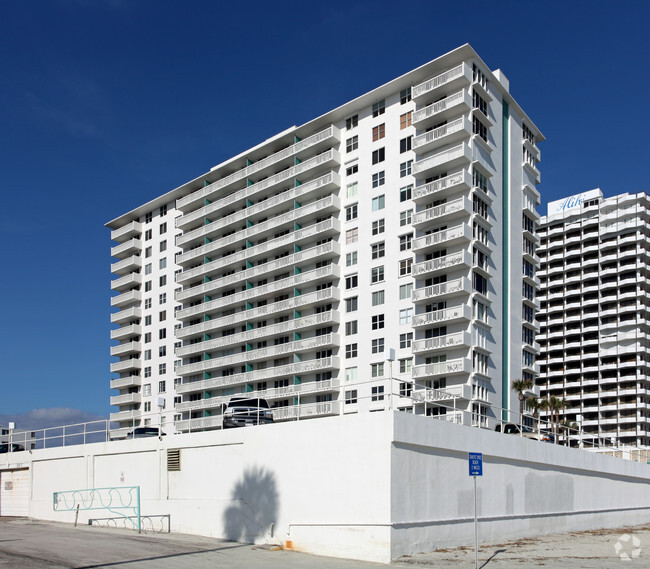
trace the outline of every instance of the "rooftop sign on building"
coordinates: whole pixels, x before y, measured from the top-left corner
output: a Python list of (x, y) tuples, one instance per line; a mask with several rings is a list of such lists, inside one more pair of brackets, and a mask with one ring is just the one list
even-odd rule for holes
[(560, 214), (566, 214), (567, 212), (576, 213), (578, 212), (585, 202), (594, 199), (602, 199), (603, 195), (601, 190), (599, 188), (551, 202), (547, 203), (547, 216), (552, 216)]

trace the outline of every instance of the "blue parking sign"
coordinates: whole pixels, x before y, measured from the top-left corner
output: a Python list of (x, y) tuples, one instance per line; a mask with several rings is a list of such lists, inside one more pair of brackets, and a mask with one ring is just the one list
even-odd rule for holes
[(469, 476), (482, 476), (482, 453), (473, 453), (469, 452)]

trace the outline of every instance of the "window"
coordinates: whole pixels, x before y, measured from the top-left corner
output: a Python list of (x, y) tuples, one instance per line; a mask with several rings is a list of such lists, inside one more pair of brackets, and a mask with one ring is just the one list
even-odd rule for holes
[(412, 393), (412, 384), (407, 382), (400, 382), (399, 387), (399, 395), (402, 397), (411, 397)]
[(345, 350), (346, 358), (356, 358), (358, 354), (358, 345), (357, 343), (354, 343), (346, 345)]
[(400, 115), (400, 129), (404, 129), (412, 125), (412, 111), (407, 112), (407, 113)]
[(473, 186), (477, 187), (487, 194), (488, 192), (488, 185), (487, 178), (480, 172), (479, 172), (475, 167), (472, 172), (473, 178)]
[(473, 246), (473, 262), (475, 266), (477, 266), (486, 271), (488, 271), (489, 255), (483, 252), (477, 248)]
[(348, 205), (345, 209), (346, 215), (346, 221), (350, 221), (356, 219), (358, 216), (358, 204), (353, 204), (349, 206)]
[(476, 319), (487, 323), (488, 319), (488, 310), (486, 305), (478, 300), (473, 300), (473, 317)]
[(531, 307), (527, 305), (523, 305), (522, 308), (522, 319), (527, 322), (532, 323), (533, 323), (534, 319), (534, 309)]
[(400, 250), (401, 251), (411, 250), (412, 244), (413, 233), (409, 233), (404, 235), (399, 236)]
[(522, 362), (523, 366), (528, 367), (534, 367), (535, 361), (535, 355), (527, 350), (523, 350), (522, 353)]
[(400, 349), (410, 348), (412, 344), (413, 337), (413, 333), (409, 331), (409, 333), (400, 334), (399, 338), (400, 340)]
[(346, 140), (346, 152), (350, 152), (358, 149), (358, 136), (354, 136)]
[(384, 184), (385, 182), (385, 171), (382, 171), (372, 174), (372, 187), (375, 188), (380, 186)]
[(148, 292), (152, 290), (152, 282), (150, 281), (146, 281), (145, 284), (145, 292)]
[(385, 123), (380, 124), (380, 125), (373, 127), (372, 132), (372, 140), (373, 142), (381, 139), (385, 137)]
[(385, 160), (385, 148), (383, 147), (372, 152), (372, 163), (373, 165), (381, 162)]
[(150, 360), (152, 355), (151, 350), (145, 350), (144, 353), (144, 360)]
[(159, 232), (161, 235), (167, 232), (167, 222), (160, 224), (159, 228)]
[(150, 223), (152, 220), (153, 216), (153, 212), (147, 212), (145, 215), (145, 223)]
[(354, 274), (356, 275), (350, 275), (345, 278), (345, 285), (346, 289), (350, 289), (355, 288), (358, 286), (358, 275)]
[(399, 360), (399, 373), (406, 374), (411, 373), (412, 369), (412, 363), (413, 359), (411, 358), (405, 358)]
[(412, 148), (412, 136), (410, 136), (400, 140), (400, 153), (403, 153), (411, 150)]
[(371, 342), (371, 352), (374, 354), (379, 353), (383, 353), (384, 351), (384, 338), (378, 338), (376, 339), (372, 339)]
[(475, 221), (473, 224), (473, 238), (476, 239), (485, 245), (488, 245), (489, 239), (489, 231), (481, 225)]
[(358, 228), (353, 228), (346, 231), (346, 244), (350, 244), (354, 243), (358, 241)]
[(146, 396), (151, 396), (151, 384), (144, 384), (143, 387), (143, 396), (148, 397)]
[(473, 272), (473, 286), (474, 290), (482, 294), (486, 295), (488, 290), (488, 282), (486, 278), (476, 272)]
[(159, 375), (163, 375), (166, 374), (166, 364), (164, 363), (160, 364), (159, 365)]
[(479, 120), (477, 116), (473, 116), (473, 134), (478, 135), (482, 139), (487, 142), (488, 140), (488, 130), (486, 126)]
[(534, 286), (530, 284), (525, 282), (522, 285), (522, 295), (527, 299), (532, 301), (535, 297), (535, 291)]
[(162, 252), (166, 251), (167, 247), (167, 242), (168, 241), (164, 240), (162, 242), (161, 240), (159, 247), (159, 251)]
[(144, 377), (146, 378), (151, 377), (151, 367), (145, 367), (144, 370)]
[(400, 189), (400, 202), (403, 202), (412, 199), (412, 185), (410, 185)]
[(385, 100), (381, 100), (376, 103), (374, 103), (372, 108), (373, 118), (375, 118), (382, 114), (384, 114), (385, 110)]
[(400, 104), (404, 104), (410, 101), (411, 101), (411, 87), (409, 87), (400, 91)]
[(152, 265), (153, 264), (149, 263), (145, 265), (145, 275), (148, 275), (152, 273)]
[(526, 213), (522, 213), (522, 228), (532, 234), (536, 233), (535, 232), (535, 223), (533, 219), (529, 217)]
[(159, 339), (165, 339), (166, 337), (166, 329), (164, 328), (159, 330)]
[(409, 225), (412, 223), (412, 216), (413, 210), (411, 209), (401, 212), (400, 213), (400, 226), (404, 226)]
[(473, 81), (478, 83), (487, 91), (488, 87), (488, 83), (487, 78), (483, 72), (478, 68), (476, 64), (473, 64)]
[(346, 170), (346, 175), (352, 175), (358, 172), (358, 164), (354, 164), (352, 165), (347, 167)]
[(385, 325), (385, 319), (384, 314), (379, 314), (371, 317), (371, 328), (374, 330), (379, 329), (383, 329)]
[(480, 96), (476, 90), (473, 90), (473, 107), (478, 109), (481, 112), (487, 117), (488, 115), (488, 109), (487, 102)]
[(400, 300), (410, 300), (412, 295), (413, 285), (413, 283), (406, 283), (408, 284), (400, 285), (399, 290), (399, 296)]
[(347, 267), (352, 266), (357, 264), (358, 260), (358, 253), (359, 252), (355, 251), (346, 254), (346, 265)]
[(167, 266), (167, 262), (166, 258), (161, 258), (159, 261), (159, 269), (165, 269)]
[(376, 235), (384, 232), (385, 228), (384, 219), (378, 219), (380, 220), (373, 221), (372, 224), (372, 235)]
[(384, 386), (373, 386), (371, 389), (371, 401), (380, 401), (384, 400)]
[(166, 320), (166, 311), (160, 311), (159, 314), (159, 321), (161, 322)]
[(358, 115), (354, 115), (346, 119), (346, 129), (349, 130), (358, 126)]
[(150, 412), (151, 410), (151, 403), (152, 402), (148, 401), (144, 403), (144, 412)]
[(382, 290), (380, 291), (376, 291), (372, 293), (371, 297), (372, 303), (371, 301), (372, 306), (374, 306), (383, 305), (385, 301), (385, 292), (386, 291)]
[(522, 326), (522, 342), (532, 345), (534, 341), (534, 331), (526, 327)]
[(380, 267), (375, 267), (371, 269), (371, 284), (373, 284), (384, 281), (384, 266), (378, 266)]
[(412, 272), (413, 259), (405, 259), (400, 261), (399, 262), (399, 276), (405, 276), (411, 274)]
[(384, 376), (384, 364), (382, 361), (381, 363), (377, 363), (371, 364), (371, 377), (375, 378)]
[(352, 297), (345, 300), (346, 306), (346, 312), (353, 312), (358, 310), (358, 297)]
[(385, 197), (386, 196), (383, 195), (372, 198), (372, 211), (378, 211), (384, 208), (385, 206)]
[(535, 274), (535, 268), (533, 264), (526, 260), (523, 260), (522, 268), (523, 272), (524, 275), (531, 278), (534, 278)]
[(358, 333), (358, 321), (354, 321), (346, 322), (345, 327), (345, 335), (354, 335)]
[(159, 277), (159, 286), (161, 286), (161, 287), (166, 285), (167, 279), (166, 275), (164, 275)]
[(161, 304), (161, 305), (166, 303), (166, 293), (163, 293), (159, 295), (159, 304)]
[(147, 247), (145, 250), (145, 258), (151, 257), (152, 253), (152, 247)]
[(406, 308), (408, 309), (403, 309), (399, 311), (399, 324), (401, 325), (406, 324), (410, 324), (412, 320), (413, 312), (413, 308)]
[(165, 357), (166, 355), (166, 346), (160, 346), (159, 349), (159, 357)]
[(345, 404), (356, 404), (358, 400), (357, 399), (358, 395), (357, 394), (357, 390), (355, 389), (353, 390), (346, 390), (345, 393)]
[(371, 245), (371, 258), (373, 259), (377, 259), (385, 256), (385, 244), (383, 241), (378, 243)]
[(345, 380), (348, 382), (357, 380), (357, 367), (349, 367), (351, 368), (346, 368), (345, 373)]
[(167, 213), (168, 206), (166, 205), (164, 205), (160, 207), (159, 212), (160, 217), (162, 217), (166, 215)]
[(356, 197), (358, 194), (358, 184), (359, 183), (355, 182), (347, 185), (346, 190), (346, 194), (347, 198), (351, 199)]
[(153, 239), (152, 238), (152, 231), (153, 230), (149, 229), (145, 231), (145, 241)]
[(158, 392), (161, 393), (165, 393), (166, 391), (166, 381), (159, 381)]
[(152, 300), (151, 298), (147, 298), (146, 300), (145, 298), (144, 307), (146, 309), (150, 309), (152, 305)]
[(473, 371), (486, 375), (488, 374), (489, 358), (488, 356), (479, 352), (475, 350), (473, 352)]
[(400, 177), (404, 177), (411, 174), (413, 161), (411, 160), (408, 161), (400, 164)]
[(473, 212), (481, 216), (485, 219), (488, 219), (488, 207), (487, 203), (478, 196), (473, 194)]
[(146, 332), (144, 336), (144, 342), (146, 343), (150, 343), (151, 341), (151, 334), (150, 332)]

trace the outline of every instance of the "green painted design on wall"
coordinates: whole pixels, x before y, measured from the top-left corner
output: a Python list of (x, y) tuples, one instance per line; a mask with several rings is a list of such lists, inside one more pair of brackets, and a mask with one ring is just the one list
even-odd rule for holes
[(294, 209), (297, 209), (301, 207), (301, 205), (298, 201), (294, 201)]
[(301, 317), (301, 312), (297, 310), (294, 309), (294, 319), (297, 319)]
[(295, 376), (293, 377), (294, 383), (294, 385), (298, 385), (301, 384), (301, 377), (299, 376)]
[(301, 340), (301, 334), (299, 332), (295, 332), (294, 330), (294, 341), (298, 341)]
[(302, 361), (301, 356), (300, 354), (296, 353), (293, 354), (294, 363), (297, 363)]
[(254, 162), (248, 158), (247, 158), (246, 162), (248, 167), (249, 166), (252, 165)]
[(211, 339), (211, 335), (209, 334), (204, 334), (204, 341), (207, 341)]
[(208, 179), (204, 179), (204, 187), (205, 187), (209, 186), (211, 182), (208, 181)]
[(246, 351), (252, 351), (253, 349), (253, 348), (252, 344), (248, 343), (246, 343)]
[(246, 384), (246, 392), (250, 392), (254, 391), (254, 388), (252, 384)]
[(294, 135), (294, 144), (299, 143), (301, 139), (298, 136)]
[(294, 231), (297, 231), (301, 229), (302, 228), (300, 224), (295, 222), (294, 225)]
[(204, 372), (204, 380), (209, 379), (211, 379), (211, 373), (209, 372)]
[(254, 185), (254, 181), (253, 183), (250, 179), (246, 179), (247, 187), (249, 187), (253, 185)]
[(301, 293), (300, 289), (294, 288), (294, 297), (297, 297), (301, 295)]
[(502, 274), (503, 292), (502, 317), (503, 334), (502, 339), (502, 420), (508, 420), (507, 410), (509, 406), (508, 401), (510, 389), (509, 382), (509, 368), (510, 364), (509, 351), (510, 340), (509, 319), (510, 294), (509, 287), (509, 207), (510, 203), (509, 164), (509, 107), (507, 102), (503, 100), (502, 110), (502, 211), (503, 223), (502, 227), (503, 257), (503, 270)]
[(294, 187), (297, 187), (303, 184), (302, 183), (300, 180), (296, 179), (294, 181)]
[(250, 310), (253, 309), (253, 304), (251, 302), (247, 301), (246, 304), (246, 310)]
[(204, 391), (203, 396), (204, 399), (210, 399), (212, 396), (210, 391)]
[(245, 366), (246, 372), (248, 372), (253, 371), (253, 367), (252, 364), (248, 363), (247, 362)]
[(294, 275), (300, 274), (301, 272), (301, 271), (300, 267), (296, 266), (294, 266)]

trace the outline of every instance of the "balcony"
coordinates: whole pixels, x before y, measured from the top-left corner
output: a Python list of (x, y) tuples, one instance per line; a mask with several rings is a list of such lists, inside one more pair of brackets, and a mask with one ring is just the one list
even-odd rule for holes
[(471, 335), (467, 332), (457, 332), (459, 333), (449, 334), (433, 338), (427, 338), (413, 341), (412, 350), (414, 354), (419, 354), (457, 347), (467, 347), (471, 346)]
[(121, 327), (117, 329), (111, 330), (110, 335), (111, 340), (122, 340), (127, 338), (131, 336), (138, 336), (142, 334), (142, 327), (138, 324), (132, 324), (130, 325)]
[(468, 224), (462, 223), (454, 227), (419, 237), (414, 240), (412, 246), (413, 251), (423, 254), (436, 248), (442, 245), (448, 246), (453, 245), (457, 245), (463, 243), (469, 243), (472, 239), (472, 230)]
[(114, 346), (111, 346), (110, 351), (110, 355), (118, 357), (126, 355), (132, 353), (136, 353), (141, 351), (141, 343), (136, 341), (132, 341)]
[(313, 417), (322, 416), (336, 415), (340, 414), (341, 401), (324, 402), (303, 404), (285, 407), (272, 408), (274, 421), (278, 421), (305, 419)]
[(467, 112), (472, 106), (472, 99), (468, 90), (464, 89), (433, 103), (414, 112), (412, 122), (417, 129), (422, 130), (433, 124), (439, 123), (453, 116)]
[(121, 323), (129, 321), (135, 319), (141, 319), (141, 309), (138, 307), (133, 307), (131, 308), (114, 313), (111, 314), (111, 323)]
[(437, 389), (427, 388), (421, 391), (415, 391), (413, 395), (414, 400), (421, 402), (428, 402), (451, 401), (457, 399), (472, 400), (472, 390), (471, 386), (464, 384), (459, 384), (461, 385), (450, 386), (444, 389)]
[(119, 422), (132, 421), (141, 417), (141, 412), (138, 410), (130, 410), (128, 411), (122, 411), (110, 414), (110, 422)]
[(415, 379), (431, 377), (470, 373), (472, 369), (471, 362), (468, 358), (460, 358), (443, 362), (428, 364), (414, 366), (412, 376)]
[(113, 373), (120, 373), (129, 371), (134, 370), (140, 370), (142, 367), (141, 359), (133, 358), (122, 361), (113, 363), (110, 364), (110, 371)]
[(424, 154), (432, 151), (440, 147), (445, 144), (450, 144), (465, 139), (469, 139), (472, 134), (472, 126), (467, 116), (462, 116), (437, 128), (414, 137), (412, 146), (416, 154)]
[(205, 417), (186, 420), (176, 421), (174, 424), (177, 431), (181, 432), (202, 431), (200, 430), (221, 428), (222, 426), (223, 417), (220, 414), (219, 416)]
[(441, 198), (448, 195), (455, 195), (470, 188), (472, 184), (471, 176), (467, 170), (463, 169), (433, 181), (417, 187), (413, 191), (413, 201), (419, 203), (425, 200), (430, 200), (431, 196), (439, 197)]
[(111, 256), (118, 258), (123, 258), (128, 255), (137, 252), (141, 251), (141, 240), (138, 238), (133, 238), (121, 244), (111, 248)]
[(140, 303), (142, 300), (142, 293), (138, 290), (133, 290), (121, 294), (111, 298), (111, 306), (114, 307), (123, 308), (130, 305)]
[(439, 222), (443, 221), (450, 221), (454, 219), (468, 217), (473, 214), (472, 202), (466, 195), (449, 202), (420, 211), (413, 216), (413, 225), (417, 228), (424, 224), (433, 221)]
[(472, 152), (470, 147), (464, 141), (460, 144), (448, 149), (442, 150), (430, 156), (420, 159), (413, 164), (412, 174), (419, 179), (423, 179), (434, 176), (452, 168), (461, 168), (472, 162)]
[(330, 143), (333, 145), (340, 140), (340, 131), (332, 125), (330, 127), (303, 140), (289, 147), (267, 157), (219, 180), (177, 201), (177, 209), (184, 211), (190, 206), (202, 201), (219, 190), (259, 172), (266, 168), (278, 163), (285, 159), (310, 148), (315, 149), (320, 147), (324, 144)]
[(426, 301), (433, 299), (439, 299), (445, 297), (468, 294), (472, 292), (470, 280), (466, 277), (457, 279), (423, 288), (412, 291), (412, 300), (414, 303)]
[(461, 63), (460, 65), (442, 73), (424, 82), (413, 87), (412, 92), (412, 99), (420, 105), (425, 97), (432, 98), (441, 94), (443, 86), (447, 91), (468, 86), (472, 83), (472, 69), (465, 63)]
[(439, 310), (420, 314), (413, 316), (412, 324), (413, 328), (417, 328), (425, 326), (436, 325), (440, 323), (445, 323), (458, 322), (464, 320), (470, 321), (472, 317), (472, 311), (469, 305), (465, 304), (460, 304), (460, 305)]
[(129, 404), (140, 403), (141, 401), (141, 393), (129, 393), (127, 394), (119, 395), (110, 397), (110, 405), (116, 406)]
[(138, 255), (134, 255), (132, 256), (112, 264), (111, 267), (111, 272), (114, 274), (118, 274), (120, 275), (130, 273), (137, 270), (141, 269), (142, 265), (142, 258)]
[(445, 256), (415, 264), (413, 266), (413, 275), (417, 277), (439, 273), (455, 268), (469, 268), (472, 264), (472, 256), (468, 251), (463, 250)]
[(130, 387), (141, 386), (141, 377), (134, 375), (121, 378), (113, 379), (110, 382), (110, 389), (121, 389)]
[(120, 228), (116, 229), (111, 232), (111, 239), (115, 241), (122, 242), (126, 240), (142, 233), (142, 224), (137, 221), (133, 221)]
[(111, 290), (120, 291), (131, 289), (137, 286), (142, 284), (143, 279), (141, 274), (137, 273), (132, 273), (118, 279), (111, 281)]

